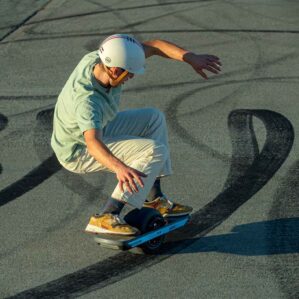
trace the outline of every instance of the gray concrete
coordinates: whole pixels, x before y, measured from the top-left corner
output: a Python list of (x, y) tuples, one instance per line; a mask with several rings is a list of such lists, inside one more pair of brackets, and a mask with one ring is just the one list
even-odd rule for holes
[[(298, 161), (299, 145), (296, 133), (299, 127), (298, 108), (299, 4), (295, 1), (268, 0), (239, 1), (76, 1), (1, 1), (0, 45), (1, 65), (0, 96), (0, 145), (1, 149), (0, 194), (0, 273), (0, 298), (19, 294), (25, 298), (30, 296), (106, 298), (299, 298), (299, 250)], [(165, 193), (194, 207), (193, 225), (176, 235), (180, 242), (157, 257), (148, 257), (128, 252), (121, 253), (98, 247), (89, 236), (82, 232), (91, 214), (95, 212), (114, 188), (115, 180), (114, 175), (105, 173), (82, 176), (68, 173), (57, 166), (49, 145), (51, 126), (51, 113), (58, 94), (68, 76), (83, 55), (96, 47), (104, 37), (115, 32), (132, 32), (141, 40), (161, 38), (174, 42), (193, 51), (218, 55), (224, 64), (222, 74), (205, 81), (186, 65), (158, 58), (149, 58), (146, 74), (131, 81), (125, 86), (121, 109), (154, 105), (165, 112), (169, 124), (170, 142), (175, 174), (164, 182)], [(246, 109), (247, 123), (242, 132), (238, 109)], [(229, 130), (228, 123), (236, 115), (237, 125)], [(289, 123), (294, 127), (295, 137), (292, 145), (292, 130)], [(255, 109), (269, 110), (256, 115)], [(281, 122), (275, 112), (284, 116)], [(257, 152), (255, 137), (259, 148)]]

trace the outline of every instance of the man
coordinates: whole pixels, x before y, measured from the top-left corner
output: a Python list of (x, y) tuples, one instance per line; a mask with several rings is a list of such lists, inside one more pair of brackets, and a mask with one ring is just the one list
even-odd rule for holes
[(92, 216), (86, 228), (86, 232), (131, 235), (138, 233), (137, 229), (129, 225), (119, 218), (119, 214), (126, 203), (139, 209), (144, 206), (155, 208), (164, 216), (179, 216), (189, 214), (193, 208), (170, 201), (161, 191), (160, 178), (172, 174), (165, 117), (159, 110), (151, 108), (135, 109), (119, 112), (118, 109), (122, 83), (144, 72), (145, 59), (155, 55), (189, 63), (203, 78), (207, 79), (204, 69), (216, 74), (220, 71), (221, 64), (217, 56), (207, 55), (198, 55), (183, 49), (167, 41), (157, 40), (148, 41), (141, 44), (131, 36), (123, 34), (116, 34), (105, 39), (101, 44), (98, 51), (92, 52), (83, 57), (67, 81), (58, 98), (54, 115), (54, 125), (51, 143), (53, 149), (60, 163), (68, 170), (77, 173), (84, 173), (107, 170), (115, 173), (118, 183), (113, 193), (99, 214)]

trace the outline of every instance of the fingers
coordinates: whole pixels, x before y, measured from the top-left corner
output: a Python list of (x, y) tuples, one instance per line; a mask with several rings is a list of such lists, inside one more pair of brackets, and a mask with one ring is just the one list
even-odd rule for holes
[(203, 68), (215, 74), (218, 74), (218, 70), (213, 68), (214, 67), (212, 67), (208, 65)]
[(138, 187), (136, 183), (137, 182), (140, 187), (143, 188), (144, 186), (143, 179), (142, 181), (141, 176), (144, 177), (148, 176), (143, 173), (138, 171), (134, 171), (133, 174), (134, 177), (130, 180), (130, 184), (132, 187), (134, 191), (135, 192), (139, 192)]
[[(132, 185), (134, 184), (128, 181), (126, 181), (125, 184), (127, 191), (129, 191), (132, 195), (133, 193)], [(135, 188), (134, 189), (134, 190), (136, 193), (137, 191), (135, 191)]]
[(206, 64), (200, 68), (197, 69), (197, 71), (204, 79), (208, 79), (207, 75), (204, 73), (203, 69), (204, 69), (215, 74), (219, 74), (217, 73), (221, 72), (221, 69), (218, 64), (214, 62), (206, 62)]
[[(134, 178), (137, 182), (139, 185), (139, 187), (140, 185), (143, 189), (144, 185), (143, 181), (140, 177), (140, 175), (135, 175)], [(147, 176), (143, 174), (144, 176), (142, 177), (146, 177)]]
[(212, 55), (208, 55), (208, 58), (211, 59), (215, 60), (220, 61), (220, 58), (218, 56)]
[(144, 186), (143, 179), (142, 181), (141, 177), (147, 177), (147, 175), (137, 170), (133, 169), (131, 169), (127, 175), (120, 181), (119, 182), (119, 187), (122, 192), (124, 192), (124, 185), (126, 189), (126, 190), (132, 194), (133, 194), (134, 191), (135, 193), (139, 192), (139, 190), (137, 184), (141, 187), (143, 188)]
[(220, 58), (216, 56), (212, 55), (208, 55), (207, 60), (211, 62), (215, 63), (221, 66), (222, 65), (220, 61)]
[(144, 186), (143, 179), (142, 181), (141, 177), (147, 177), (147, 175), (142, 172), (135, 169), (133, 169), (131, 174), (132, 174), (134, 179), (132, 179), (133, 183), (133, 186), (136, 186), (137, 191), (138, 190), (137, 186), (134, 180), (135, 179), (138, 184), (143, 188)]
[(207, 65), (217, 70), (217, 71), (221, 71), (221, 69), (217, 64), (212, 62), (208, 62)]
[[(131, 179), (131, 180), (123, 182), (122, 181), (123, 186), (124, 184), (126, 189), (130, 194), (133, 194), (134, 191), (135, 193), (139, 192), (136, 182), (135, 183), (134, 179)], [(122, 192), (124, 192), (123, 189)]]
[(132, 194), (135, 192), (135, 193), (139, 192), (138, 187), (144, 188), (144, 184), (142, 179), (143, 177), (147, 177), (147, 175), (142, 172), (130, 167), (126, 165), (120, 165), (122, 166), (118, 168), (116, 172), (116, 176), (118, 180), (118, 186), (121, 192), (123, 193), (126, 191)]
[(124, 182), (120, 181), (119, 180), (118, 186), (120, 189), (123, 194), (124, 192), (124, 187), (123, 186)]
[(207, 55), (206, 60), (206, 62), (203, 68), (204, 68), (213, 73), (218, 74), (221, 70), (220, 66), (222, 65), (219, 58), (217, 56), (211, 55)]
[(133, 191), (137, 193), (139, 191), (137, 186), (133, 178), (131, 182), (130, 181), (131, 191), (133, 188)]
[(194, 60), (193, 65), (193, 67), (199, 75), (200, 74), (204, 79), (206, 79), (207, 81), (208, 77), (204, 71), (205, 70), (215, 74), (217, 74), (222, 71), (221, 70), (220, 66), (222, 65), (219, 58), (217, 56), (211, 55), (198, 55), (197, 58), (197, 60)]
[(222, 66), (222, 63), (219, 61), (221, 60), (214, 62), (216, 63), (220, 66)]
[(145, 177), (147, 177), (147, 175), (142, 172), (141, 172), (137, 170), (135, 170), (138, 176)]
[(206, 74), (204, 73), (202, 69), (197, 69), (197, 71), (204, 79), (208, 80), (208, 78)]

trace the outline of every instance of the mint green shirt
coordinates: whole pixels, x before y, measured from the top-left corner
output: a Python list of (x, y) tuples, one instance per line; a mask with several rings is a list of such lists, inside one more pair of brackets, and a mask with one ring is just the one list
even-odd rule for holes
[(97, 82), (93, 74), (93, 68), (100, 60), (96, 50), (84, 56), (68, 79), (59, 96), (55, 107), (53, 123), (53, 131), (51, 141), (51, 145), (58, 159), (63, 162), (69, 162), (77, 158), (86, 146), (83, 134), (84, 131), (91, 129), (103, 129), (116, 115), (119, 110), (119, 104), (121, 91), (121, 87), (112, 88), (108, 91)]

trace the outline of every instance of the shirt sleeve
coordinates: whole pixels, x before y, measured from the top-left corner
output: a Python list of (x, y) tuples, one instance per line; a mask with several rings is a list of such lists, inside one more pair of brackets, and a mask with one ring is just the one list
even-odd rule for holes
[(82, 133), (88, 130), (93, 129), (103, 129), (103, 113), (100, 105), (91, 99), (92, 98), (86, 97), (88, 98), (81, 99), (77, 105), (75, 110), (76, 118), (79, 127)]

